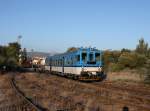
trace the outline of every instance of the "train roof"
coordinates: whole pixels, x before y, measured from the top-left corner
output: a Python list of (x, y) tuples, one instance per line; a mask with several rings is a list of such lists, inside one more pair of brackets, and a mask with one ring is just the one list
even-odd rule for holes
[(50, 57), (54, 57), (55, 56), (56, 57), (63, 56), (76, 54), (80, 52), (81, 51), (94, 51), (101, 52), (101, 51), (95, 48), (86, 48), (80, 47), (82, 48), (77, 48), (77, 50), (69, 52), (61, 53), (62, 54), (58, 54), (51, 56), (47, 56)]

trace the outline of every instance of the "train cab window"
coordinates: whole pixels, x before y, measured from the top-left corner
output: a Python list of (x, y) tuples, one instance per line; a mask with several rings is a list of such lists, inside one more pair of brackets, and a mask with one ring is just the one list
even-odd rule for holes
[(87, 61), (87, 53), (82, 53), (82, 61), (85, 61), (83, 62)]
[(89, 55), (89, 60), (92, 61), (93, 61), (93, 54), (91, 52)]
[(95, 53), (95, 55), (96, 61), (100, 61), (100, 53)]

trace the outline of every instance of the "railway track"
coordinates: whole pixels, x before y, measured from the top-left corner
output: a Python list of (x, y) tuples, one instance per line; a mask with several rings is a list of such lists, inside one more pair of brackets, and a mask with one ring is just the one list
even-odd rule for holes
[(0, 111), (43, 111), (43, 110), (33, 103), (29, 98), (25, 97), (23, 93), (19, 90), (15, 84), (15, 81), (13, 77), (10, 77), (8, 82), (9, 82), (10, 87), (13, 93), (10, 95), (14, 96), (10, 98), (16, 99), (14, 101), (16, 102), (13, 102), (13, 99), (12, 101), (8, 101), (12, 103), (8, 105), (3, 106), (5, 107), (0, 107)]

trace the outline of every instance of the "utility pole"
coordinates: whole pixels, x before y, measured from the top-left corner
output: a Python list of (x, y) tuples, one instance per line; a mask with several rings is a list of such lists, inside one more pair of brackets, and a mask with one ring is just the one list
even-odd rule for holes
[(31, 51), (31, 58), (32, 70), (33, 68), (33, 54), (34, 50), (32, 48)]
[[(19, 63), (21, 66), (22, 60), (22, 52), (20, 47), (19, 54)], [(17, 42), (20, 46), (21, 48), (21, 40), (22, 36), (20, 34), (17, 38)]]
[(22, 36), (20, 34), (17, 38), (17, 43), (21, 45), (21, 40)]

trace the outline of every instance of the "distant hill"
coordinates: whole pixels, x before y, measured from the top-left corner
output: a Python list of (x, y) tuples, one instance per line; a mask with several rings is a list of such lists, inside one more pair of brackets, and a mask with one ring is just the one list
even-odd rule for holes
[(49, 53), (43, 52), (27, 52), (27, 56), (32, 57), (36, 57), (34, 56), (41, 57), (45, 57), (56, 54), (58, 53), (54, 52)]

